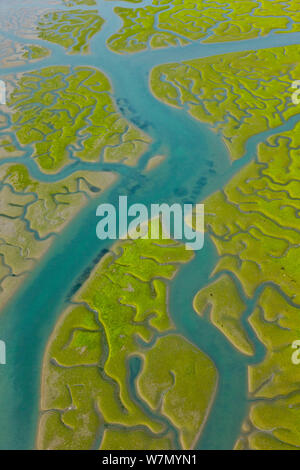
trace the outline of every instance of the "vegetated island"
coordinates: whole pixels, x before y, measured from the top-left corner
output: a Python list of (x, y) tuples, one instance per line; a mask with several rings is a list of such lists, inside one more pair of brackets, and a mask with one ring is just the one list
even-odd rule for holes
[(300, 108), (291, 102), (292, 83), (298, 76), (300, 45), (237, 53), (156, 67), (152, 72), (151, 85), (155, 96), (172, 106), (188, 106), (189, 112), (197, 119), (210, 124), (224, 137), (233, 159), (241, 158), (245, 154), (246, 142), (252, 136), (268, 130), (274, 131), (259, 143), (253, 160), (237, 173), (225, 187), (204, 200), (206, 217), (205, 226), (216, 247), (220, 258), (213, 272), (214, 280), (198, 292), (194, 300), (194, 308), (200, 316), (210, 312), (210, 320), (240, 352), (250, 356), (254, 354), (254, 347), (243, 324), (246, 307), (244, 298), (253, 299), (255, 305), (247, 320), (267, 351), (262, 362), (248, 366), (248, 383), (250, 403), (249, 415), (242, 427), (240, 437), (236, 444), (236, 449), (298, 449), (300, 444), (299, 421), (299, 388), (300, 368), (292, 362), (293, 342), (300, 338), (299, 316), (300, 312), (300, 270), (297, 256), (300, 242), (298, 213), (300, 208), (299, 138), (300, 122), (276, 132), (276, 129), (300, 112)]
[(14, 162), (5, 164), (0, 167), (1, 192), (0, 261), (0, 296), (2, 306), (9, 299), (51, 244), (54, 235), (62, 230), (88, 202), (90, 198), (96, 198), (116, 181), (117, 173), (110, 171), (74, 171), (71, 175), (56, 182), (44, 183), (31, 176), (23, 159), (21, 164), (15, 163), (16, 157), (33, 158), (42, 172), (57, 174), (75, 159), (93, 162), (115, 162), (133, 165), (146, 150), (151, 140), (147, 135), (129, 123), (117, 112), (112, 96), (112, 91), (109, 81), (105, 75), (97, 69), (85, 67), (79, 67), (72, 70), (68, 67), (54, 66), (37, 71), (19, 74), (15, 81), (15, 86), (0, 118), (0, 158), (11, 158)]
[(150, 87), (154, 96), (163, 102), (181, 109), (186, 108), (192, 116), (202, 122), (208, 123), (214, 131), (220, 134), (229, 150), (230, 156), (234, 160), (244, 156), (247, 142), (250, 137), (280, 126), (288, 119), (300, 113), (300, 107), (294, 105), (291, 98), (293, 91), (292, 84), (300, 75), (300, 45), (291, 46), (232, 53), (176, 63), (164, 64), (156, 67), (152, 70), (150, 78)]
[(135, 53), (143, 50), (186, 45), (196, 41), (207, 43), (237, 41), (266, 36), (270, 33), (291, 33), (300, 31), (300, 19), (297, 13), (299, 5), (297, 0), (291, 0), (284, 2), (275, 2), (271, 0), (265, 0), (260, 4), (254, 0), (250, 0), (242, 2), (238, 0), (183, 0), (153, 0), (152, 5), (139, 6), (135, 8), (117, 7), (114, 10), (124, 23), (119, 31), (112, 35), (107, 42), (108, 47), (116, 53)]
[(38, 449), (91, 449), (96, 444), (101, 449), (174, 449), (178, 440), (183, 449), (193, 448), (206, 419), (213, 401), (217, 385), (217, 372), (213, 363), (207, 356), (177, 333), (168, 313), (168, 280), (172, 279), (182, 264), (188, 262), (194, 255), (173, 239), (155, 241), (140, 239), (117, 242), (110, 253), (106, 254), (74, 297), (70, 306), (61, 316), (51, 336), (44, 356), (41, 397), (41, 415), (37, 443)]
[(23, 146), (30, 145), (34, 148), (33, 157), (43, 172), (56, 173), (73, 160), (113, 162), (135, 165), (140, 157), (146, 150), (151, 140), (146, 134), (123, 118), (117, 110), (112, 95), (112, 88), (108, 78), (96, 68), (88, 67), (76, 67), (72, 69), (66, 66), (52, 66), (37, 71), (21, 74), (15, 88), (10, 97), (9, 106), (12, 113), (12, 129), (16, 134), (17, 139)]

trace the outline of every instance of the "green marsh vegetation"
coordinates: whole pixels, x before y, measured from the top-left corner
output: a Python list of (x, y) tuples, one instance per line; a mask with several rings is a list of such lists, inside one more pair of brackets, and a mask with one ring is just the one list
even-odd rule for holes
[[(213, 399), (217, 380), (217, 372), (211, 360), (177, 333), (170, 318), (167, 305), (168, 291), (167, 280), (171, 280), (182, 263), (188, 262), (193, 255), (180, 244), (171, 240), (162, 240), (157, 243), (147, 240), (129, 240), (116, 243), (112, 251), (103, 258), (73, 299), (75, 303), (64, 312), (50, 339), (44, 359), (41, 405), (43, 412), (40, 422), (38, 441), (39, 448), (91, 448), (100, 429), (104, 432), (99, 448), (108, 449), (136, 448), (149, 449), (174, 449), (174, 434), (172, 427), (176, 428), (183, 448), (188, 449), (194, 445)], [(129, 373), (129, 362), (132, 357), (139, 357), (143, 364), (134, 385), (130, 384)], [(131, 386), (136, 386), (136, 392), (140, 400), (148, 406), (152, 413), (148, 412), (132, 397)], [(162, 417), (167, 418), (172, 425), (169, 429)]]

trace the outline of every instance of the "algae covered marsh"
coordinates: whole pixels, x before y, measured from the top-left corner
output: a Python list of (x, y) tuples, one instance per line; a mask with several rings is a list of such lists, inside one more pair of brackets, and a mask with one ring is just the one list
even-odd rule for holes
[[(164, 281), (172, 278), (178, 268), (178, 263), (188, 262), (192, 255), (181, 245), (161, 240), (162, 247), (148, 240), (127, 241), (117, 244), (112, 253), (104, 257), (73, 300), (73, 305), (67, 309), (52, 336), (44, 360), (42, 391), (42, 413), (38, 440), (40, 448), (91, 448), (98, 430), (102, 426), (103, 438), (100, 448), (109, 449), (119, 445), (115, 434), (119, 426), (124, 434), (122, 440), (124, 448), (156, 448), (173, 449), (177, 435), (183, 448), (188, 449), (195, 441), (212, 400), (217, 380), (217, 373), (213, 363), (206, 356), (177, 333), (167, 311), (167, 285)], [(140, 398), (153, 411), (151, 417), (132, 398), (129, 387), (127, 364), (135, 357), (139, 357), (143, 363), (142, 370), (135, 385)], [(136, 427), (143, 429), (143, 441), (140, 432), (133, 432)], [(198, 386), (190, 387), (192, 377), (196, 380)], [(79, 376), (81, 385), (77, 387)], [(199, 387), (205, 381), (205, 387)]]
[[(292, 98), (295, 83), (300, 79), (300, 1), (174, 0), (29, 0), (0, 4), (1, 41), (0, 66), (6, 101), (0, 107), (0, 338), (7, 346), (6, 364), (0, 364), (0, 449), (188, 450), (193, 449), (299, 449), (299, 365), (292, 359), (300, 333), (299, 203), (300, 196), (299, 145), (299, 105)], [(98, 240), (96, 209), (100, 203), (116, 205), (121, 195), (148, 208), (154, 203), (205, 204), (205, 242), (202, 251), (187, 251), (184, 241), (140, 239)]]
[(300, 76), (300, 67), (299, 62), (300, 46), (295, 45), (280, 47), (234, 53), (189, 61), (158, 66), (152, 70), (150, 82), (152, 90), (156, 97), (169, 105), (181, 108), (187, 108), (190, 114), (197, 119), (210, 125), (214, 131), (219, 132), (227, 145), (232, 159), (238, 159), (244, 155), (246, 144), (250, 137), (281, 125), (293, 116), (299, 114), (299, 107), (295, 106), (291, 99), (293, 82)]
[(115, 34), (108, 38), (108, 46), (114, 51), (121, 53), (133, 53), (150, 48), (154, 49), (175, 46), (183, 46), (202, 39), (206, 43), (238, 41), (267, 35), (273, 32), (277, 33), (300, 32), (299, 1), (281, 2), (266, 0), (259, 4), (254, 0), (243, 2), (236, 0), (201, 0), (196, 2), (192, 0), (153, 0), (152, 4), (132, 9), (121, 6), (115, 7), (115, 12), (122, 19), (123, 25)]
[(18, 141), (23, 145), (33, 144), (35, 150), (32, 156), (38, 163), (42, 171), (57, 172), (72, 159), (76, 158), (87, 161), (95, 161), (101, 159), (105, 162), (116, 162), (121, 161), (131, 165), (136, 163), (138, 159), (146, 150), (150, 140), (145, 134), (123, 118), (118, 112), (112, 98), (112, 91), (110, 83), (107, 77), (97, 69), (81, 67), (77, 67), (72, 70), (68, 67), (57, 67), (43, 68), (43, 69), (23, 75), (19, 80), (16, 88), (11, 95), (9, 105), (13, 109), (12, 122)]
[(98, 14), (97, 10), (88, 11), (78, 10), (70, 10), (66, 11), (51, 12), (44, 15), (41, 19), (38, 25), (38, 37), (45, 40), (59, 44), (65, 48), (71, 53), (87, 53), (89, 50), (89, 40), (99, 31), (100, 31), (104, 21)]

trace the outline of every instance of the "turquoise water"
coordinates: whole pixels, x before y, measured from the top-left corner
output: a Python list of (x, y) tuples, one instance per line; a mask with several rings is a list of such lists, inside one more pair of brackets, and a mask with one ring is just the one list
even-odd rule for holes
[[(119, 172), (119, 180), (110, 190), (89, 204), (54, 241), (49, 251), (2, 313), (0, 320), (0, 338), (7, 342), (7, 365), (0, 368), (0, 449), (26, 449), (34, 447), (37, 426), (41, 364), (46, 343), (58, 317), (67, 304), (70, 293), (85, 269), (90, 266), (101, 251), (110, 247), (110, 242), (100, 242), (95, 235), (96, 220), (95, 209), (100, 202), (117, 203), (118, 195), (128, 195), (129, 203), (141, 202), (147, 205), (160, 202), (197, 202), (221, 187), (244, 165), (254, 156), (256, 145), (268, 132), (249, 140), (245, 157), (231, 165), (225, 145), (206, 125), (196, 122), (183, 111), (171, 108), (156, 100), (151, 94), (148, 87), (149, 71), (157, 64), (235, 51), (262, 48), (277, 45), (299, 43), (300, 34), (272, 35), (262, 39), (211, 45), (195, 43), (190, 46), (143, 52), (132, 56), (121, 56), (106, 50), (105, 39), (118, 29), (120, 22), (111, 10), (119, 2), (105, 2), (98, 0), (100, 14), (107, 19), (105, 27), (92, 41), (92, 54), (86, 57), (66, 56), (61, 48), (51, 44), (52, 56), (38, 63), (16, 69), (6, 69), (5, 73), (39, 68), (50, 65), (90, 65), (99, 67), (111, 80), (117, 105), (121, 113), (152, 137), (153, 143), (136, 168), (127, 168), (117, 164), (85, 163), (75, 160), (58, 175), (43, 175), (30, 157), (30, 152), (23, 158), (14, 160), (26, 162), (33, 176), (43, 181), (54, 181), (80, 169), (98, 170), (105, 169)], [(201, 449), (232, 449), (248, 407), (246, 373), (247, 364), (261, 360), (265, 352), (245, 322), (257, 350), (253, 359), (246, 358), (233, 348), (223, 335), (207, 321), (198, 317), (192, 309), (192, 300), (196, 292), (207, 283), (217, 260), (217, 255), (210, 240), (206, 239), (204, 249), (197, 253), (193, 261), (182, 267), (178, 275), (170, 285), (170, 312), (178, 331), (205, 352), (215, 363), (219, 372), (219, 384), (212, 410), (197, 446)], [(169, 156), (157, 169), (146, 175), (142, 173), (149, 158), (160, 152)], [(290, 128), (295, 118), (287, 122), (282, 128)], [(14, 8), (21, 3), (15, 0), (8, 8)], [(132, 368), (132, 387), (136, 372)], [(252, 300), (245, 315), (251, 310)], [(14, 37), (13, 33), (8, 33), (7, 37)], [(31, 43), (43, 43), (31, 39)]]

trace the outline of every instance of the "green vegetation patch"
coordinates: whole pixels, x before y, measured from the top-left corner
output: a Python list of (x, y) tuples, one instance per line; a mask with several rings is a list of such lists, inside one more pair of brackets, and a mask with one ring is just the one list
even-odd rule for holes
[(251, 396), (259, 401), (251, 405), (247, 426), (236, 447), (267, 450), (278, 449), (299, 449), (300, 443), (300, 431), (299, 427), (300, 411), (300, 396), (299, 392), (300, 366), (292, 362), (292, 354), (296, 351), (291, 347), (294, 341), (300, 341), (299, 307), (291, 305), (274, 287), (265, 287), (250, 318), (250, 322), (259, 338), (265, 346), (267, 351), (265, 358), (261, 363), (249, 367), (249, 389)]
[(25, 51), (23, 55), (24, 58), (30, 60), (30, 61), (39, 60), (44, 58), (50, 55), (50, 51), (46, 48), (38, 45), (29, 45), (24, 47)]
[(15, 144), (10, 134), (7, 134), (4, 132), (0, 134), (0, 158), (8, 158), (12, 156), (15, 157), (21, 156), (25, 153), (21, 151), (23, 150), (18, 149)]
[(19, 286), (25, 277), (35, 266), (37, 262), (49, 247), (53, 239), (52, 235), (61, 231), (87, 203), (92, 198), (97, 196), (115, 181), (116, 177), (113, 173), (105, 172), (93, 172), (85, 171), (75, 172), (70, 176), (56, 183), (39, 182), (30, 175), (26, 166), (21, 164), (5, 164), (0, 167), (0, 179), (2, 183), (0, 190), (0, 301), (2, 305), (6, 302)]
[(71, 156), (88, 161), (123, 162), (132, 166), (146, 150), (150, 141), (149, 137), (126, 121), (117, 111), (112, 96), (112, 90), (109, 81), (105, 75), (97, 69), (85, 67), (77, 67), (73, 70), (69, 67), (57, 66), (45, 68), (39, 71), (23, 74), (11, 96), (9, 104), (13, 112), (13, 127), (19, 142), (23, 145), (32, 145), (34, 149), (33, 157), (44, 172), (57, 172), (71, 160)]
[(300, 241), (298, 213), (299, 209), (300, 183), (298, 166), (299, 156), (299, 150), (295, 146), (299, 133), (299, 122), (292, 130), (270, 137), (268, 141), (259, 145), (257, 160), (248, 165), (234, 177), (222, 192), (217, 192), (204, 201), (206, 209), (206, 226), (216, 246), (221, 258), (214, 272), (225, 270), (231, 270), (241, 282), (247, 295), (251, 298), (260, 284), (267, 282), (271, 282), (279, 285), (281, 290), (296, 303), (300, 304), (300, 272), (297, 260), (298, 245)]
[(74, 10), (70, 11), (56, 11), (45, 14), (39, 22), (37, 28), (39, 38), (61, 45), (71, 53), (85, 53), (89, 52), (89, 42), (94, 35), (101, 30), (104, 21), (99, 15), (97, 10)]
[(42, 239), (52, 233), (59, 232), (78, 212), (87, 203), (89, 199), (97, 196), (108, 187), (116, 180), (116, 176), (112, 173), (106, 172), (97, 172), (81, 171), (75, 172), (61, 181), (54, 183), (39, 182), (31, 177), (26, 166), (20, 164), (12, 165), (5, 164), (1, 168), (0, 173), (3, 183), (7, 184), (16, 194), (26, 197), (31, 194), (32, 202), (26, 206), (26, 218), (30, 225), (30, 229), (36, 231)]
[(299, 4), (298, 0), (293, 0), (282, 2), (275, 2), (271, 0), (264, 0), (259, 3), (254, 0), (203, 0), (153, 0), (152, 4), (134, 9), (121, 7), (116, 7), (115, 12), (119, 15), (123, 22), (122, 28), (108, 39), (108, 44), (111, 49), (120, 53), (132, 53), (149, 48), (158, 48), (176, 45), (184, 45), (201, 39), (205, 42), (221, 42), (242, 40), (265, 36), (271, 32), (282, 32), (287, 33), (300, 31), (300, 23)]
[(155, 436), (144, 430), (134, 430), (126, 429), (128, 430), (118, 429), (105, 429), (101, 449), (102, 450), (171, 450), (173, 447), (172, 440), (172, 436), (168, 435), (161, 437)]
[(214, 364), (200, 351), (178, 335), (169, 335), (158, 339), (154, 347), (144, 354), (144, 367), (138, 381), (138, 388), (141, 395), (154, 410), (158, 409), (169, 418), (180, 431), (182, 447), (186, 449), (194, 448), (197, 438), (204, 423), (214, 396), (216, 385), (216, 372)]
[[(188, 262), (193, 255), (180, 244), (171, 240), (161, 240), (158, 244), (148, 240), (127, 240), (115, 244), (113, 251), (102, 259), (75, 297), (78, 307), (72, 306), (63, 314), (52, 335), (44, 359), (44, 370), (42, 382), (42, 417), (40, 421), (38, 443), (39, 448), (63, 449), (68, 448), (91, 448), (96, 436), (104, 430), (100, 449), (165, 449), (174, 448), (174, 429), (166, 425), (166, 417), (179, 432), (183, 448), (191, 448), (198, 435), (214, 395), (217, 377), (214, 365), (204, 354), (174, 332), (167, 308), (168, 286), (166, 281), (172, 279), (181, 263)], [(129, 377), (129, 364), (133, 356), (140, 357), (143, 365), (135, 383)], [(144, 407), (134, 398), (132, 387), (136, 388), (137, 397), (145, 403)], [(82, 421), (86, 438), (82, 439)], [(183, 394), (190, 389), (188, 400)], [(153, 409), (152, 413), (147, 412), (147, 405)], [(205, 391), (200, 385), (205, 382)], [(92, 364), (97, 358), (98, 364)], [(163, 334), (164, 338), (156, 339)], [(158, 360), (161, 366), (157, 368)]]
[(210, 124), (215, 131), (220, 132), (233, 160), (244, 156), (246, 143), (251, 136), (279, 126), (292, 116), (299, 114), (299, 106), (294, 105), (291, 98), (293, 92), (292, 82), (300, 77), (300, 45), (291, 46), (235, 53), (158, 66), (153, 69), (150, 82), (152, 91), (156, 97), (167, 104), (181, 108), (186, 108), (193, 117), (203, 122)]
[(78, 5), (93, 6), (97, 4), (96, 0), (63, 0), (64, 4), (69, 7), (72, 7)]
[(0, 55), (0, 64), (1, 68), (10, 67), (14, 67), (23, 65), (27, 63), (31, 63), (42, 59), (48, 57), (51, 53), (49, 49), (42, 46), (31, 44), (23, 44), (19, 42), (0, 35), (1, 46)]
[(246, 307), (245, 303), (242, 300), (237, 287), (234, 281), (229, 275), (223, 274), (215, 281), (197, 293), (194, 299), (194, 307), (197, 313), (203, 316), (207, 308), (210, 308), (210, 318), (212, 322), (228, 339), (233, 345), (243, 353), (249, 355), (253, 355), (254, 349), (242, 324), (241, 319)]
[[(296, 351), (292, 346), (294, 341), (300, 339), (299, 307), (300, 303), (300, 271), (298, 256), (300, 240), (299, 227), (300, 193), (299, 158), (299, 137), (300, 125), (298, 122), (292, 129), (272, 136), (264, 143), (259, 144), (256, 159), (242, 170), (221, 190), (207, 198), (204, 202), (206, 210), (206, 227), (217, 249), (220, 258), (213, 274), (231, 272), (239, 280), (244, 291), (248, 297), (253, 297), (259, 287), (264, 286), (249, 321), (259, 339), (266, 347), (266, 354), (262, 362), (248, 367), (249, 392), (255, 401), (251, 406), (249, 416), (243, 427), (241, 436), (236, 445), (236, 449), (299, 449), (300, 442), (299, 421), (299, 409), (300, 399), (299, 392), (300, 366), (293, 363), (292, 356)], [(217, 320), (223, 321), (223, 317), (227, 310), (225, 287), (214, 302), (212, 314), (216, 320), (215, 325), (228, 336), (239, 338), (239, 324), (233, 325), (228, 330), (225, 323), (217, 324)], [(201, 310), (211, 292), (215, 298), (215, 286), (211, 285), (200, 292)], [(231, 292), (232, 306), (236, 303)], [(196, 307), (199, 303), (199, 296), (196, 300)]]

